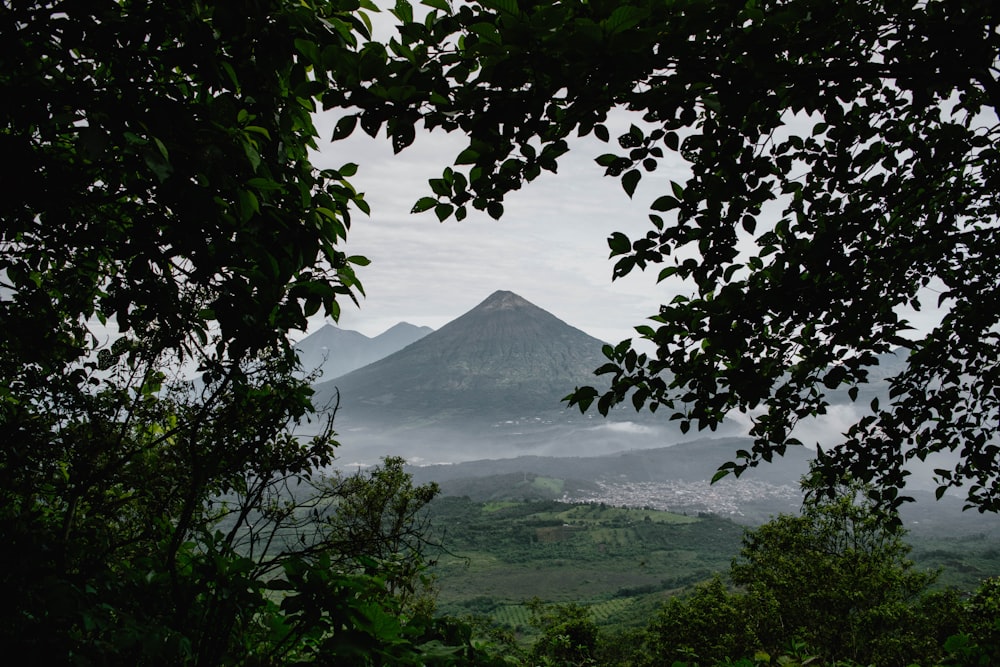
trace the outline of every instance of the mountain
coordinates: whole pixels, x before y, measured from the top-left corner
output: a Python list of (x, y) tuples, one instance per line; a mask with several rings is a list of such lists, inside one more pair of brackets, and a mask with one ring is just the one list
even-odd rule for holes
[(428, 327), (419, 327), (402, 321), (373, 339), (355, 331), (342, 329), (328, 324), (302, 340), (296, 345), (303, 370), (307, 373), (320, 372), (317, 382), (333, 379), (378, 360), (401, 349), (425, 336), (434, 330)]
[(372, 339), (372, 350), (376, 358), (362, 365), (376, 361), (406, 347), (434, 331), (431, 327), (423, 326), (417, 326), (404, 322), (400, 322)]
[(498, 291), (468, 312), (403, 349), (380, 360), (316, 387), (318, 404), (328, 401), (339, 391), (340, 403), (339, 419), (382, 424), (466, 424), (470, 421), (513, 420), (539, 415), (568, 412), (560, 399), (581, 384), (594, 382), (593, 370), (606, 361), (601, 352), (603, 343), (509, 291)]

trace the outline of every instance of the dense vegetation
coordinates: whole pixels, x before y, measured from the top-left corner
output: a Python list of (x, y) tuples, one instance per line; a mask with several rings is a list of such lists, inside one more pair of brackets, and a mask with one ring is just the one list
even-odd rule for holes
[[(987, 544), (977, 545), (978, 535), (946, 541), (908, 534), (877, 513), (871, 500), (845, 491), (837, 500), (807, 505), (799, 515), (782, 515), (751, 530), (711, 515), (690, 516), (593, 504), (565, 504), (549, 500), (473, 502), (463, 497), (444, 496), (427, 506), (439, 538), (446, 548), (433, 567), (439, 610), (509, 632), (510, 652), (551, 653), (563, 625), (581, 626), (587, 639), (586, 659), (563, 656), (553, 664), (662, 665), (682, 661), (706, 664), (764, 653), (777, 656), (795, 649), (818, 664), (850, 659), (855, 664), (939, 664), (963, 632), (992, 647), (987, 625), (969, 596), (982, 586), (975, 600), (988, 596), (994, 585), (983, 581), (1000, 570), (1000, 560)], [(910, 542), (923, 546), (921, 555), (910, 551)]]
[[(527, 664), (566, 665), (611, 665), (730, 664), (742, 657), (745, 664), (795, 664), (882, 665), (991, 664), (999, 657), (994, 624), (996, 579), (975, 583), (967, 593), (936, 583), (937, 572), (912, 563), (905, 533), (856, 488), (844, 488), (837, 499), (811, 504), (799, 515), (783, 515), (745, 533), (727, 520), (594, 505), (568, 505), (547, 501), (475, 503), (463, 498), (445, 497), (431, 503), (430, 512), (448, 526), (449, 544), (463, 547), (442, 557), (435, 569), (441, 607), (466, 616), (483, 631), (492, 625), (495, 638), (504, 636), (494, 623), (510, 632), (506, 652)], [(691, 550), (687, 557), (676, 549), (659, 563), (656, 558), (676, 546)], [(618, 577), (631, 578), (632, 588), (621, 587)], [(962, 559), (960, 546), (952, 556)]]
[[(43, 664), (218, 665), (349, 664), (374, 665), (643, 664), (681, 659), (703, 662), (789, 651), (834, 660), (988, 663), (996, 658), (997, 585), (990, 581), (967, 602), (925, 592), (929, 578), (909, 566), (892, 513), (906, 459), (957, 449), (959, 464), (938, 473), (943, 490), (969, 480), (968, 503), (988, 511), (998, 508), (996, 230), (996, 9), (992, 3), (620, 1), (424, 3), (434, 11), (418, 21), (406, 0), (394, 5), (400, 34), (386, 45), (371, 41), (368, 1), (5, 2), (0, 9), (0, 180), (5, 194), (0, 216), (0, 583), (9, 599), (0, 615), (4, 652)], [(397, 151), (412, 142), (418, 124), (469, 133), (469, 150), (415, 208), (463, 218), (468, 204), (500, 217), (502, 194), (556, 166), (572, 130), (609, 138), (604, 119), (616, 104), (642, 111), (652, 130), (635, 127), (618, 140), (625, 154), (597, 158), (631, 195), (668, 148), (691, 162), (691, 180), (654, 201), (650, 236), (610, 238), (618, 275), (681, 255), (664, 273), (693, 281), (694, 294), (665, 307), (640, 333), (658, 345), (656, 357), (638, 355), (626, 344), (607, 349), (614, 386), (597, 401), (602, 410), (623, 399), (672, 408), (682, 423), (711, 427), (730, 410), (758, 410), (747, 464), (783, 451), (796, 420), (825, 410), (824, 388), (857, 390), (875, 354), (899, 344), (911, 349), (908, 369), (893, 382), (893, 400), (851, 429), (846, 445), (823, 459), (824, 479), (803, 517), (780, 519), (752, 534), (730, 574), (737, 591), (713, 582), (669, 605), (629, 636), (604, 641), (582, 606), (532, 607), (538, 638), (524, 656), (502, 636), (434, 613), (421, 591), (426, 540), (420, 513), (435, 488), (414, 487), (395, 460), (364, 477), (320, 480), (335, 454), (332, 405), (315, 405), (288, 338), (318, 311), (337, 319), (339, 301), (362, 292), (354, 270), (368, 261), (339, 251), (353, 213), (369, 209), (349, 181), (357, 165), (319, 171), (310, 160), (319, 138), (312, 116), (321, 107), (342, 114), (333, 138), (385, 129)], [(588, 510), (553, 509), (547, 525), (516, 524), (502, 540), (531, 542), (557, 560)], [(602, 544), (612, 552), (624, 536), (662, 547), (703, 522), (650, 516), (649, 526), (606, 525)], [(948, 309), (930, 333), (908, 338), (897, 306), (919, 307), (921, 288), (934, 283)], [(834, 496), (847, 473), (880, 485)], [(779, 193), (784, 214), (773, 226), (758, 218)], [(805, 137), (785, 126), (792, 112), (810, 119)], [(298, 437), (294, 429), (309, 419), (321, 423), (318, 436)], [(574, 401), (587, 405), (599, 392), (581, 389)]]
[[(362, 289), (352, 269), (367, 262), (338, 250), (354, 213), (368, 207), (348, 181), (356, 165), (318, 171), (309, 160), (318, 139), (312, 116), (320, 104), (336, 106), (341, 85), (355, 81), (369, 22), (357, 4), (266, 2), (16, 2), (0, 6), (0, 177), (5, 195), (0, 234), (0, 583), (11, 601), (0, 613), (0, 633), (7, 653), (43, 664), (286, 664), (305, 661), (395, 664), (445, 662), (470, 647), (467, 637), (434, 621), (405, 595), (420, 569), (419, 542), (409, 541), (412, 513), (428, 496), (392, 474), (392, 466), (364, 482), (322, 483), (315, 474), (333, 460), (332, 406), (313, 405), (310, 386), (299, 377), (289, 335), (320, 309), (336, 318), (339, 298), (353, 298)], [(294, 428), (308, 419), (320, 422), (312, 437), (298, 438)]]

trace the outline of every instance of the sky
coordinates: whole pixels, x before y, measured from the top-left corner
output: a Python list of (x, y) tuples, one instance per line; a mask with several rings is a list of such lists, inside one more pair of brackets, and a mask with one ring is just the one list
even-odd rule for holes
[[(462, 137), (441, 132), (419, 134), (414, 145), (394, 156), (387, 138), (371, 139), (359, 129), (349, 140), (323, 145), (314, 159), (316, 166), (336, 168), (351, 161), (359, 165), (358, 175), (350, 179), (372, 207), (371, 217), (356, 213), (343, 250), (370, 258), (371, 265), (357, 269), (366, 293), (359, 310), (346, 300), (338, 326), (374, 336), (401, 321), (438, 328), (472, 308), (498, 290), (510, 290), (591, 335), (611, 343), (634, 336), (633, 327), (642, 323), (677, 292), (676, 287), (655, 284), (657, 269), (614, 281), (606, 238), (616, 230), (635, 237), (649, 230), (649, 205), (671, 180), (685, 181), (686, 173), (683, 163), (664, 163), (657, 171), (646, 175), (631, 201), (616, 178), (606, 177), (593, 158), (618, 147), (590, 138), (574, 142), (555, 175), (548, 172), (506, 198), (504, 217), (498, 222), (473, 209), (465, 220), (440, 223), (432, 211), (411, 215), (410, 210), (418, 198), (432, 194), (426, 182), (450, 166), (464, 146)], [(321, 137), (330, 138), (336, 120), (333, 116), (317, 117)], [(620, 131), (625, 131), (631, 118), (616, 116)]]
[[(636, 237), (650, 230), (648, 205), (673, 181), (686, 181), (687, 170), (675, 153), (668, 156), (655, 173), (646, 175), (631, 201), (616, 178), (605, 177), (593, 158), (618, 148), (614, 138), (640, 119), (619, 113), (608, 119), (613, 142), (608, 146), (591, 137), (571, 142), (571, 151), (560, 159), (558, 174), (546, 173), (505, 199), (505, 214), (499, 222), (472, 208), (464, 221), (439, 222), (432, 211), (412, 215), (409, 210), (420, 197), (432, 195), (427, 180), (438, 177), (466, 145), (461, 134), (418, 132), (415, 143), (395, 156), (387, 138), (372, 139), (359, 128), (348, 140), (322, 143), (313, 164), (332, 169), (353, 161), (360, 169), (350, 182), (364, 194), (372, 210), (370, 217), (357, 213), (342, 250), (367, 257), (373, 263), (357, 270), (366, 294), (358, 308), (345, 298), (338, 326), (374, 336), (402, 321), (437, 329), (476, 306), (497, 290), (510, 290), (594, 337), (613, 343), (636, 335), (632, 327), (642, 324), (676, 293), (678, 288), (656, 284), (656, 269), (614, 281), (606, 238), (616, 230)], [(394, 35), (393, 18), (385, 11), (372, 15), (376, 40)], [(337, 116), (321, 113), (315, 118), (322, 141), (331, 137)], [(310, 332), (330, 320), (313, 319)]]
[[(409, 210), (420, 197), (432, 195), (427, 180), (439, 176), (466, 145), (461, 134), (419, 132), (413, 145), (394, 156), (388, 138), (372, 139), (358, 128), (348, 140), (329, 143), (337, 117), (324, 113), (315, 117), (322, 141), (313, 163), (322, 169), (356, 162), (360, 169), (350, 182), (364, 194), (372, 210), (371, 217), (356, 213), (343, 250), (369, 258), (373, 263), (357, 270), (366, 293), (358, 308), (344, 298), (338, 326), (374, 336), (403, 321), (436, 329), (473, 308), (496, 290), (510, 290), (596, 338), (613, 343), (636, 336), (633, 329), (658, 312), (659, 305), (691, 290), (676, 282), (655, 283), (660, 265), (613, 282), (606, 237), (618, 230), (633, 239), (650, 231), (649, 205), (669, 188), (669, 181), (686, 182), (690, 171), (677, 153), (669, 150), (655, 172), (644, 175), (631, 201), (616, 178), (605, 177), (593, 158), (618, 148), (615, 138), (633, 123), (643, 125), (638, 116), (614, 110), (607, 121), (612, 140), (606, 145), (591, 136), (570, 142), (571, 151), (560, 159), (558, 174), (546, 172), (505, 199), (505, 214), (499, 222), (471, 208), (467, 220), (439, 223), (432, 211), (412, 215)], [(922, 312), (902, 312), (922, 332), (936, 324), (942, 314), (936, 307), (937, 293), (929, 291)], [(393, 20), (388, 11), (371, 15), (375, 25), (375, 38), (384, 40), (394, 33)], [(786, 120), (794, 132), (809, 132), (817, 119), (796, 116)], [(314, 317), (310, 332), (326, 322)]]
[[(356, 308), (347, 298), (341, 301), (343, 311), (338, 326), (374, 336), (403, 321), (436, 329), (466, 312), (498, 290), (510, 290), (592, 336), (611, 343), (636, 336), (633, 328), (657, 313), (660, 305), (691, 289), (677, 282), (656, 283), (661, 264), (614, 281), (606, 238), (616, 230), (634, 239), (650, 231), (649, 206), (659, 195), (670, 191), (669, 181), (684, 183), (691, 172), (676, 152), (668, 152), (655, 172), (645, 174), (632, 199), (625, 194), (618, 178), (606, 177), (593, 158), (618, 149), (615, 138), (639, 119), (617, 110), (609, 116), (610, 145), (591, 137), (570, 141), (570, 151), (560, 159), (558, 173), (543, 172), (539, 178), (507, 196), (500, 222), (472, 208), (466, 220), (439, 222), (432, 211), (412, 215), (409, 210), (420, 197), (432, 195), (427, 179), (439, 177), (466, 145), (461, 134), (418, 132), (416, 143), (395, 156), (387, 138), (372, 139), (358, 128), (349, 140), (322, 143), (313, 163), (321, 168), (337, 168), (350, 161), (359, 165), (358, 174), (350, 179), (372, 207), (371, 217), (356, 212), (343, 251), (368, 257), (372, 263), (357, 270), (367, 295)], [(900, 310), (921, 333), (938, 323), (942, 312), (936, 305), (937, 292), (925, 290), (922, 311)], [(333, 115), (317, 116), (321, 139), (330, 137), (337, 119)], [(317, 318), (311, 322), (310, 332), (325, 323)], [(638, 348), (650, 351), (651, 346), (642, 342)], [(792, 118), (792, 125), (810, 122)], [(781, 214), (772, 207), (775, 221)]]

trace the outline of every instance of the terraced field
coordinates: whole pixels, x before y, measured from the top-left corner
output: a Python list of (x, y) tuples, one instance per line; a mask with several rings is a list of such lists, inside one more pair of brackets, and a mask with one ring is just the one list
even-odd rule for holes
[[(433, 571), (439, 587), (439, 607), (446, 612), (486, 616), (514, 631), (526, 629), (530, 613), (525, 603), (535, 597), (545, 602), (574, 602), (589, 606), (596, 621), (603, 624), (628, 625), (634, 608), (650, 608), (665, 597), (728, 567), (739, 546), (744, 528), (728, 520), (707, 516), (691, 516), (651, 510), (617, 508), (598, 505), (570, 505), (549, 501), (476, 503), (463, 498), (447, 497), (433, 502), (433, 522), (448, 552), (440, 555)], [(644, 616), (635, 613), (637, 622)]]
[[(738, 554), (745, 526), (711, 515), (688, 516), (669, 512), (591, 504), (566, 504), (550, 500), (477, 502), (453, 496), (436, 499), (431, 506), (435, 536), (445, 547), (432, 570), (439, 590), (438, 604), (442, 612), (485, 617), (523, 637), (531, 636), (529, 601), (536, 598), (545, 603), (575, 603), (589, 607), (594, 620), (605, 627), (641, 627), (664, 599), (716, 574), (727, 572), (734, 557)], [(919, 531), (908, 536), (918, 567), (942, 570), (938, 585), (963, 590), (974, 590), (982, 579), (1000, 573), (1000, 549), (992, 532), (932, 537)], [(548, 479), (539, 477), (526, 483), (551, 486)]]

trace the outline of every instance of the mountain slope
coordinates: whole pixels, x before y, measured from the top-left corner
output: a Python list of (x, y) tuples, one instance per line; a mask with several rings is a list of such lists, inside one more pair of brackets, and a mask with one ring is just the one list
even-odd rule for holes
[(515, 418), (547, 412), (566, 411), (560, 399), (579, 384), (593, 382), (593, 371), (605, 361), (601, 352), (602, 342), (569, 325), (510, 291), (498, 291), (468, 312), (402, 350), (337, 379), (317, 386), (317, 400), (321, 403), (340, 391), (341, 409), (338, 417), (386, 422), (446, 422), (452, 420)]
[(372, 339), (356, 331), (342, 329), (328, 324), (302, 340), (296, 346), (304, 373), (320, 372), (317, 382), (329, 380), (340, 376), (378, 360), (403, 348), (433, 331), (430, 327), (418, 327), (408, 323), (402, 322)]

